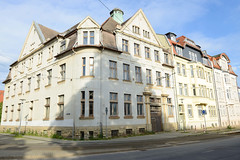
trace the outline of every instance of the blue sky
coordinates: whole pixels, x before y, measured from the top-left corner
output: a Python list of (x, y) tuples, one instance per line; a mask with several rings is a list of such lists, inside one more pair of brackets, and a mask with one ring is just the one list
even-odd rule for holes
[[(179, 36), (184, 35), (195, 41), (198, 44), (211, 55), (215, 55), (224, 52), (229, 56), (231, 63), (235, 72), (240, 75), (240, 7), (240, 1), (234, 0), (147, 0), (131, 0), (101, 0), (108, 8), (112, 9), (116, 7), (121, 8), (124, 12), (124, 19), (126, 20), (136, 12), (141, 7), (155, 30), (158, 33), (164, 34), (170, 31), (175, 33)], [(33, 20), (57, 31), (62, 32), (79, 22), (89, 15), (101, 25), (109, 16), (109, 11), (97, 0), (11, 0), (0, 0), (0, 18), (1, 22), (0, 29), (0, 81), (2, 81), (6, 78), (10, 64), (17, 60), (30, 27)], [(4, 89), (4, 85), (0, 83), (0, 89)], [(238, 77), (238, 83), (240, 86), (240, 81)]]

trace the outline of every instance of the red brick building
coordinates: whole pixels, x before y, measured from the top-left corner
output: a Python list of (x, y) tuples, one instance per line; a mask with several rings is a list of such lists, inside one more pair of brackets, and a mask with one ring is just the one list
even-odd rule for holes
[(0, 103), (3, 102), (4, 92), (3, 90), (0, 90)]

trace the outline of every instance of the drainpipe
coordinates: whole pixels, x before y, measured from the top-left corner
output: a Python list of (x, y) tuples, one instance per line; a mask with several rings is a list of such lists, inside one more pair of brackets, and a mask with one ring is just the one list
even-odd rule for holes
[[(176, 108), (175, 106), (176, 118), (177, 126), (177, 130), (180, 130), (179, 115), (179, 111), (178, 106), (179, 104), (177, 95), (177, 91), (175, 90), (177, 90), (176, 81), (175, 72), (173, 67), (172, 71), (173, 69), (173, 73), (172, 73), (174, 81), (173, 79), (174, 86), (173, 84), (174, 88), (174, 92), (175, 104)], [(174, 53), (174, 61), (176, 56)], [(174, 62), (173, 60), (173, 64), (176, 64)]]
[(214, 68), (212, 63), (211, 62), (212, 70), (213, 83), (215, 94), (215, 99), (217, 107), (218, 114), (219, 128), (223, 127), (222, 126), (221, 118), (219, 105), (217, 91), (216, 83), (215, 79)]

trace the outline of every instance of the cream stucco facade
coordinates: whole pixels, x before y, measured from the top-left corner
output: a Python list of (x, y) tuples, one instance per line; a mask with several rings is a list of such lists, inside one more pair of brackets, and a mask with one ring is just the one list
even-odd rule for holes
[[(115, 21), (111, 17), (101, 26), (90, 17), (87, 17), (82, 21), (65, 32), (59, 33), (41, 25), (33, 22), (18, 60), (11, 65), (8, 77), (4, 82), (6, 94), (4, 95), (3, 116), (0, 129), (5, 130), (9, 129), (18, 131), (31, 130), (35, 130), (49, 134), (57, 133), (66, 136), (70, 136), (74, 133), (85, 138), (103, 133), (105, 136), (107, 130), (109, 135), (129, 134), (155, 130), (169, 130), (176, 129), (176, 118), (174, 87), (172, 55), (171, 51), (164, 50), (160, 42), (142, 10), (140, 10), (128, 20), (120, 24)], [(155, 119), (151, 116), (157, 113), (159, 114), (160, 119)], [(121, 12), (117, 8), (116, 13)], [(106, 108), (108, 111), (106, 116)], [(154, 120), (154, 127), (152, 124)]]

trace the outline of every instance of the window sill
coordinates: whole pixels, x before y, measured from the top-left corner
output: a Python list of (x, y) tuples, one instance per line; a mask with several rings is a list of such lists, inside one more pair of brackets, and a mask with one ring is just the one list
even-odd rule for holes
[(22, 95), (22, 93), (18, 93), (18, 96)]
[(143, 115), (138, 115), (137, 118), (140, 119), (145, 119), (145, 116)]
[(17, 111), (20, 111), (20, 108), (18, 108)]
[(130, 52), (126, 51), (122, 51), (122, 53), (124, 53), (130, 55)]
[(153, 86), (153, 84), (151, 83), (147, 83), (148, 86)]
[(78, 118), (81, 120), (90, 120), (94, 119), (94, 116), (84, 117), (86, 116), (82, 116)]
[(24, 93), (29, 93), (30, 91), (29, 90)]
[(58, 84), (66, 82), (64, 81), (66, 80), (62, 80), (57, 82)]
[(41, 88), (36, 88), (33, 90), (37, 91)]
[(161, 85), (155, 85), (158, 87), (164, 87)]
[(38, 67), (43, 63), (38, 63), (37, 65)]
[(120, 119), (120, 117), (118, 116), (109, 116), (109, 119)]
[(31, 118), (29, 119), (28, 120), (28, 121), (32, 121), (32, 118)]
[(112, 80), (120, 80), (117, 78), (112, 78), (110, 77), (107, 79)]
[(157, 63), (162, 63), (159, 61), (154, 61)]
[(20, 121), (18, 120), (20, 119), (16, 119), (16, 122)]
[(45, 88), (52, 86), (50, 85), (52, 84), (49, 84), (45, 85)]
[(133, 119), (133, 116), (129, 115), (127, 115), (123, 117), (125, 118), (123, 119)]
[(139, 55), (136, 55), (136, 54), (134, 56), (139, 58), (143, 58)]
[(43, 121), (49, 121), (49, 118), (44, 118)]
[(173, 115), (169, 115), (168, 118), (174, 118), (174, 116)]
[(144, 58), (147, 60), (152, 61), (152, 59), (150, 58)]
[(16, 96), (14, 95), (11, 96), (12, 98)]
[(80, 78), (94, 78), (94, 76), (90, 75), (86, 76), (80, 76)]
[(134, 82), (137, 84), (144, 84), (141, 82)]
[(30, 70), (28, 71), (32, 70), (32, 67), (27, 69)]
[(161, 65), (164, 66), (171, 68), (174, 68), (174, 66), (170, 64), (164, 63)]
[(64, 120), (64, 118), (62, 117), (59, 117), (55, 118), (55, 120)]
[(9, 97), (6, 97), (6, 99), (9, 99)]
[(133, 82), (130, 80), (123, 80), (123, 82)]
[(7, 122), (7, 120), (2, 120), (5, 122)]
[(12, 119), (8, 121), (10, 122), (14, 121), (12, 120)]
[(53, 59), (53, 57), (51, 57), (46, 60), (49, 61)]

